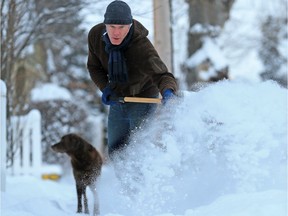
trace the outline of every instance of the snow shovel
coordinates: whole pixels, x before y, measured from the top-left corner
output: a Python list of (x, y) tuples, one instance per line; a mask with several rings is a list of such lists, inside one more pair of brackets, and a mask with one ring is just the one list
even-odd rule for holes
[(114, 101), (122, 103), (130, 102), (135, 103), (159, 103), (159, 104), (161, 103), (161, 99), (159, 98), (152, 98), (136, 97), (118, 97), (114, 98), (114, 97), (110, 99), (113, 101)]

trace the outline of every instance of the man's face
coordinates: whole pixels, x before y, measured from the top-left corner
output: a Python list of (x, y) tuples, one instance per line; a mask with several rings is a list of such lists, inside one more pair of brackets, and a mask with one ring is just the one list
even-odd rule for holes
[(131, 25), (130, 24), (126, 25), (121, 25), (107, 24), (106, 27), (107, 32), (110, 40), (113, 45), (117, 45), (121, 44), (124, 39), (128, 33)]

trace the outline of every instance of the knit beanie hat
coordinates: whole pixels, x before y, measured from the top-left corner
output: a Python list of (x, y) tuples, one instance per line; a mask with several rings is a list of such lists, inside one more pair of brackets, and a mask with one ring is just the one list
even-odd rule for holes
[(106, 11), (104, 15), (104, 23), (107, 24), (114, 24), (125, 25), (130, 24), (132, 23), (132, 19), (131, 10), (129, 6), (125, 2), (118, 0), (116, 0), (112, 2), (107, 6)]

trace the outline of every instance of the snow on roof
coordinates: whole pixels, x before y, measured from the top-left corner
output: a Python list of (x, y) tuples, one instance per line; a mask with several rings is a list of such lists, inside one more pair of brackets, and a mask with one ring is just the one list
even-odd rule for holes
[(35, 88), (31, 91), (31, 97), (32, 101), (36, 102), (48, 100), (62, 99), (65, 100), (71, 100), (72, 96), (71, 94), (66, 88), (58, 86), (59, 85), (51, 83), (47, 83)]

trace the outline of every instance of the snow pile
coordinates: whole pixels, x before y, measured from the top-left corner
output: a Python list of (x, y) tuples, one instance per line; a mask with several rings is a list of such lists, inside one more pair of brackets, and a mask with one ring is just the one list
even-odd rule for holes
[[(123, 209), (123, 215), (154, 215), (170, 212), (179, 214), (183, 214), (185, 210), (209, 204), (223, 194), (246, 193), (252, 193), (269, 190), (286, 190), (287, 121), (286, 115), (287, 107), (285, 101), (287, 94), (287, 90), (280, 88), (275, 82), (268, 82), (256, 84), (247, 84), (236, 82), (228, 82), (224, 81), (210, 86), (197, 93), (186, 92), (182, 100), (172, 102), (162, 109), (159, 115), (155, 116), (152, 122), (136, 131), (131, 141), (131, 146), (125, 152), (125, 156), (121, 158), (116, 171), (120, 170), (121, 178), (124, 183), (124, 194), (127, 186), (132, 194), (131, 199), (125, 200), (124, 208), (129, 206), (129, 214)], [(248, 203), (239, 203), (240, 206)], [(281, 215), (281, 210), (277, 215)]]
[[(111, 164), (105, 165), (100, 179), (98, 183), (101, 215), (106, 216), (217, 216), (269, 216), (273, 215), (282, 216), (286, 215), (287, 149), (287, 89), (280, 88), (275, 82), (267, 82), (255, 84), (223, 81), (205, 88), (197, 92), (185, 92), (183, 98), (174, 101), (159, 109), (159, 114), (153, 117), (151, 121), (136, 131), (131, 138), (131, 142), (119, 164), (120, 168), (115, 170), (118, 175), (121, 170), (122, 184), (116, 178)], [(4, 205), (2, 209), (5, 215), (47, 216), (52, 214), (56, 216), (76, 215), (76, 194), (73, 176), (68, 176), (59, 182), (42, 181), (38, 179), (18, 176), (20, 177), (8, 177), (6, 193), (2, 193)], [(88, 195), (90, 208), (92, 205), (92, 195), (89, 190)]]
[(195, 210), (187, 210), (184, 216), (268, 216), (277, 215), (282, 216), (286, 215), (287, 211), (286, 206), (286, 195), (284, 192), (274, 191), (266, 191), (264, 192), (259, 192), (251, 194), (246, 193), (240, 194), (227, 195), (219, 198), (209, 206), (204, 206), (200, 207)]

